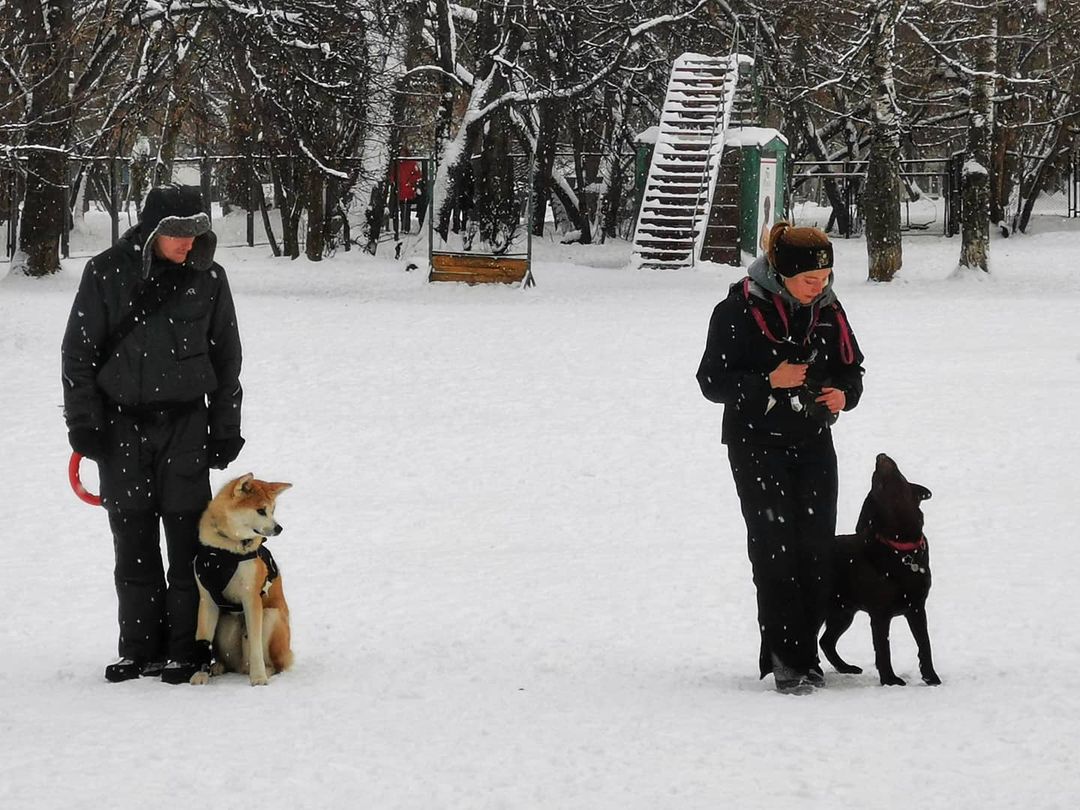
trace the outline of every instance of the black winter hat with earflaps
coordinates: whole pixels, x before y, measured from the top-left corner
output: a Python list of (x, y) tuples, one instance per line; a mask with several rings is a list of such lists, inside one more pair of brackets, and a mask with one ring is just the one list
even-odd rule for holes
[(216, 246), (216, 237), (212, 230), (209, 217), (204, 210), (201, 192), (198, 187), (175, 184), (151, 188), (144, 201), (139, 223), (141, 232), (144, 236), (142, 247), (143, 253), (143, 276), (147, 277), (153, 258), (153, 240), (159, 236), (180, 237), (194, 237), (195, 241), (185, 263), (196, 269), (207, 270), (212, 265)]

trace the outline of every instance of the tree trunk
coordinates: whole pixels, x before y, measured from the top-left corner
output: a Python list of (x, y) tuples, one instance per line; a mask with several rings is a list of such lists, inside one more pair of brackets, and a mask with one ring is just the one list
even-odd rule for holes
[(989, 176), (993, 80), (991, 76), (995, 70), (994, 41), (996, 34), (996, 16), (991, 9), (981, 11), (984, 23), (981, 27), (981, 35), (974, 39), (974, 69), (978, 74), (972, 81), (967, 145), (963, 173), (963, 207), (961, 232), (962, 240), (959, 264), (961, 268), (978, 269), (988, 273), (990, 214), (990, 191)]
[(513, 151), (510, 133), (510, 110), (503, 108), (488, 118), (482, 138), (482, 155), (475, 172), (475, 211), (480, 239), (496, 254), (507, 252), (514, 240), (519, 224), (518, 196), (515, 192)]
[(251, 160), (249, 171), (258, 209), (259, 209), (264, 228), (272, 253), (276, 257), (280, 257), (282, 253), (274, 234), (262, 185), (258, 172), (255, 167), (255, 163)]
[(309, 167), (307, 171), (306, 196), (307, 223), (305, 252), (309, 261), (321, 261), (324, 252), (325, 242), (324, 236), (325, 232), (325, 178), (315, 167)]
[(578, 233), (576, 241), (581, 244), (590, 244), (592, 240), (591, 224), (588, 214), (588, 205), (589, 189), (591, 182), (587, 172), (584, 154), (587, 150), (584, 126), (580, 120), (580, 116), (575, 116), (578, 120), (572, 131), (572, 143), (576, 181), (575, 185), (579, 207), (577, 227)]
[(71, 104), (68, 81), (71, 64), (70, 42), (72, 38), (73, 0), (30, 0), (21, 4), (22, 19), (29, 29), (28, 75), (42, 77), (31, 95), (25, 139), (28, 146), (25, 187), (18, 243), (19, 254), (13, 259), (12, 270), (31, 276), (44, 276), (60, 271), (59, 246), (68, 208), (67, 141), (71, 126)]
[(606, 107), (611, 115), (600, 142), (600, 150), (601, 154), (596, 179), (596, 189), (590, 227), (593, 243), (600, 244), (604, 242), (608, 232), (609, 206), (612, 201), (612, 191), (617, 178), (618, 151), (623, 129), (623, 102), (626, 86), (624, 78), (624, 84), (618, 88), (618, 94), (610, 90), (606, 95)]
[(614, 120), (606, 147), (604, 175), (606, 183), (603, 202), (603, 219), (599, 221), (598, 231), (602, 242), (606, 237), (617, 237), (618, 218), (623, 199), (623, 185), (626, 174), (626, 164), (621, 153), (623, 145), (631, 142), (626, 120), (626, 111), (628, 107), (631, 89), (629, 73), (622, 81), (612, 101), (613, 116)]
[(863, 209), (865, 217), (868, 260), (868, 279), (874, 281), (887, 282), (892, 280), (903, 264), (900, 209), (899, 204), (901, 192), (899, 169), (899, 145), (875, 141), (871, 147), (868, 165), (866, 185), (863, 198)]
[[(557, 134), (557, 122), (551, 136), (551, 144), (542, 149), (538, 142), (536, 133), (531, 129), (521, 113), (516, 112), (510, 117), (517, 130), (519, 139), (528, 145), (528, 150), (538, 152), (537, 164), (533, 181), (534, 189), (538, 189), (542, 183), (546, 191), (546, 201), (552, 211), (558, 232), (569, 230), (581, 232), (588, 227), (580, 197), (575, 191), (563, 172), (556, 167), (554, 161), (556, 145), (554, 139)], [(534, 228), (536, 225), (536, 217), (542, 214), (534, 197)], [(563, 107), (555, 107), (551, 112), (556, 119)], [(549, 159), (545, 160), (544, 150), (550, 150)], [(542, 235), (542, 231), (538, 234), (534, 229), (534, 235)]]
[[(850, 235), (852, 225), (846, 203), (845, 196), (837, 180), (830, 178), (832, 167), (824, 167), (820, 174), (823, 189), (832, 208), (832, 216), (835, 220), (836, 230), (845, 236)], [(829, 151), (816, 126), (802, 105), (791, 110), (795, 129), (801, 130), (809, 153), (821, 161), (830, 161)]]
[(872, 107), (872, 138), (863, 200), (870, 281), (890, 282), (902, 266), (902, 249), (899, 201), (901, 192), (899, 165), (900, 150), (899, 123), (893, 77), (893, 61), (896, 25), (899, 12), (899, 0), (883, 0), (872, 7), (869, 40), (871, 58), (870, 83), (875, 90)]
[(298, 171), (294, 161), (288, 157), (271, 159), (276, 206), (282, 222), (282, 247), (284, 254), (295, 260), (300, 255), (299, 242), (299, 222), (302, 209), (302, 195), (298, 193)]
[(543, 237), (546, 211), (549, 203), (551, 185), (550, 178), (554, 169), (559, 128), (558, 115), (558, 100), (545, 100), (538, 103), (538, 132), (535, 147), (536, 151), (535, 172), (532, 179), (533, 211), (532, 231), (534, 236)]
[(397, 24), (386, 45), (387, 51), (376, 84), (381, 89), (377, 90), (369, 108), (373, 115), (372, 135), (365, 139), (361, 175), (356, 194), (365, 205), (362, 228), (365, 251), (373, 255), (376, 253), (386, 209), (391, 173), (401, 152), (402, 138), (401, 122), (405, 119), (408, 99), (398, 86), (407, 69), (409, 59), (423, 42), (422, 33), (425, 20), (426, 1), (412, 0), (403, 7)]
[(186, 100), (177, 98), (171, 88), (168, 93), (168, 98), (155, 165), (153, 185), (166, 185), (173, 182), (174, 165), (176, 148), (183, 124), (185, 114), (189, 105)]
[[(1013, 189), (1015, 162), (1009, 155), (1016, 143), (1016, 131), (1010, 124), (1017, 107), (1016, 97), (1010, 93), (1004, 80), (998, 80), (996, 89), (998, 97), (1005, 99), (996, 103), (993, 108), (993, 118), (990, 173), (990, 215), (992, 223), (997, 223), (1008, 236), (1008, 222), (1010, 203)], [(997, 71), (999, 76), (1012, 76), (1016, 68), (1016, 46), (1006, 41), (1020, 30), (1020, 20), (1015, 11), (1003, 3), (997, 12), (999, 41), (995, 44), (997, 51)]]
[(1040, 140), (1039, 156), (1032, 171), (1027, 176), (1027, 180), (1019, 196), (1022, 202), (1020, 209), (1017, 213), (1015, 227), (1022, 232), (1026, 232), (1035, 203), (1041, 193), (1047, 178), (1055, 164), (1067, 151), (1064, 144), (1066, 135), (1069, 131), (1064, 122), (1059, 121), (1047, 129)]

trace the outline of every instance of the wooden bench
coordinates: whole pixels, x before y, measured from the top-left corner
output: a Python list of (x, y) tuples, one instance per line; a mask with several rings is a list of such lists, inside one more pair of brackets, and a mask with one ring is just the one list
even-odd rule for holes
[(534, 283), (527, 258), (477, 254), (445, 253), (432, 253), (429, 282), (441, 281), (464, 282), (471, 285), (482, 283), (522, 284), (527, 287)]

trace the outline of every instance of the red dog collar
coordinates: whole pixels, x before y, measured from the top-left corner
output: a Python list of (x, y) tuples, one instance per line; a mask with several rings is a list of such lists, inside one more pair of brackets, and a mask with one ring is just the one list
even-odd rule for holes
[(907, 542), (896, 539), (890, 539), (878, 534), (876, 536), (878, 541), (899, 552), (912, 552), (926, 548), (926, 541), (925, 536), (922, 536), (916, 541)]

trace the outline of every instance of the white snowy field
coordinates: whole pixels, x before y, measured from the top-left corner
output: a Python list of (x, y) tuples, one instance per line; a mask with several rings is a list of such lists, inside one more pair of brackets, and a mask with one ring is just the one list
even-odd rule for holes
[(721, 408), (702, 399), (694, 378), (711, 309), (742, 272), (715, 266), (677, 273), (627, 271), (627, 245), (572, 248), (540, 243), (534, 289), (430, 284), (398, 263), (343, 253), (319, 265), (269, 258), (266, 248), (221, 250), (236, 298), (245, 353), (244, 453), (213, 485), (244, 472), (294, 483), (277, 508), (286, 532), (272, 541), (293, 613), (295, 668), (256, 690), (233, 674), (200, 688), (144, 680), (112, 685), (101, 678), (116, 641), (111, 542), (104, 513), (75, 499), (65, 479), (69, 452), (61, 412), (58, 347), (83, 260), (71, 260), (55, 279), (0, 279), (0, 490), (5, 512), (1, 532), (0, 807), (7, 808), (512, 808), (1074, 808), (1080, 798), (1080, 640), (1078, 634), (1080, 431), (1080, 223), (1044, 215), (1028, 234), (993, 242), (991, 277), (951, 277), (960, 241), (926, 234), (905, 240), (905, 269), (892, 285), (868, 284), (863, 241), (837, 242), (837, 286), (867, 358), (866, 396), (834, 429), (841, 472), (840, 530), (852, 529), (878, 451), (892, 454), (908, 477), (934, 491), (925, 508), (935, 578), (928, 607), (940, 688), (922, 686), (906, 623), (893, 624), (894, 663), (909, 687), (879, 687), (865, 615), (841, 641), (840, 651), (867, 674), (829, 677), (828, 687), (804, 698), (780, 696), (756, 676), (757, 631), (745, 535), (719, 434)]

